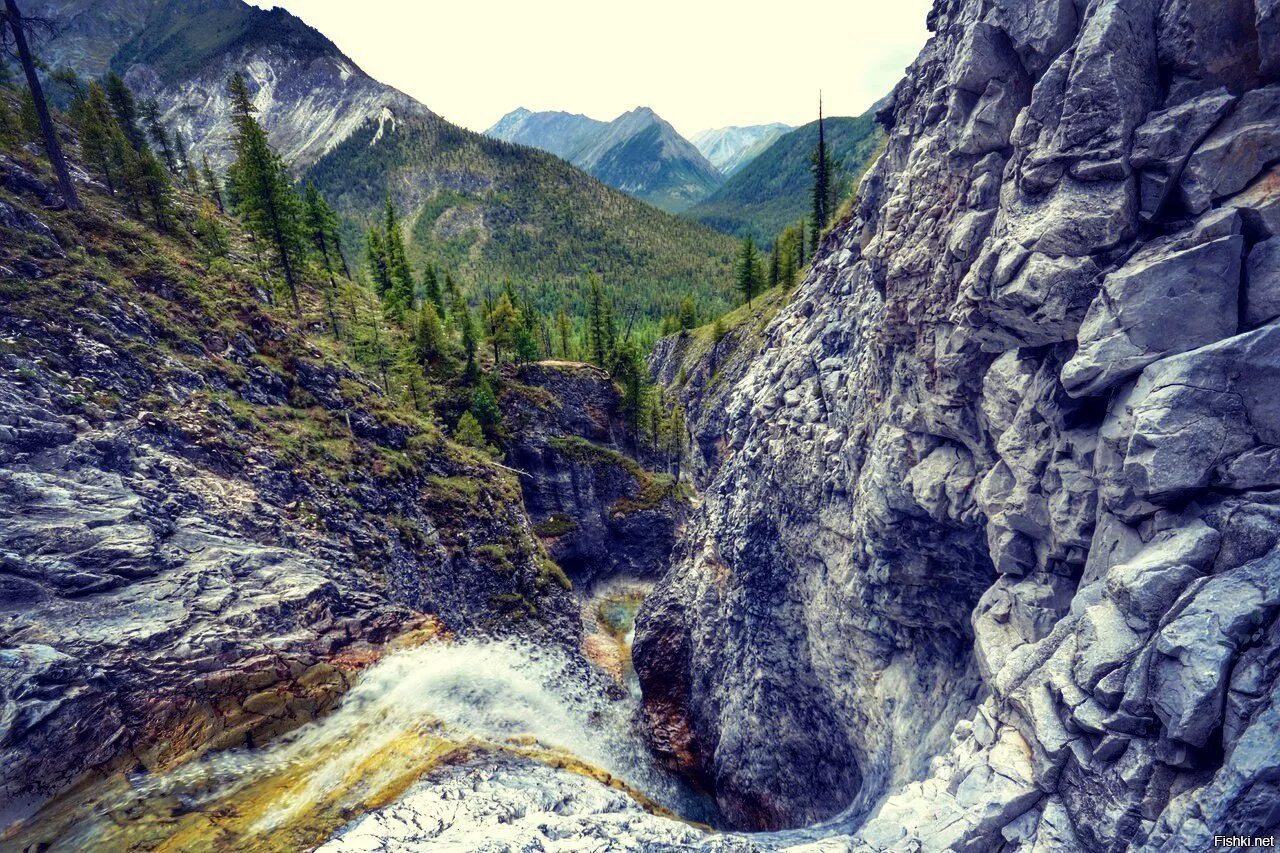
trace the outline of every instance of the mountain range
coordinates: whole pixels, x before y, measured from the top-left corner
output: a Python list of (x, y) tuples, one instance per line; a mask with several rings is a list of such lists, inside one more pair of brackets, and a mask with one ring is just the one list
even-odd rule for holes
[(731, 176), (765, 150), (775, 140), (793, 128), (781, 122), (761, 125), (745, 126), (731, 126), (706, 130), (693, 137), (692, 143), (726, 177)]
[(485, 132), (489, 137), (548, 151), (593, 175), (608, 184), (665, 210), (680, 211), (706, 197), (723, 182), (723, 175), (700, 151), (649, 107), (638, 107), (608, 122), (565, 112), (534, 112), (521, 108), (507, 114)]
[[(359, 249), (360, 227), (374, 218), (389, 193), (409, 231), (415, 260), (444, 259), (474, 288), (506, 278), (542, 288), (549, 303), (587, 272), (602, 274), (608, 287), (627, 293), (642, 316), (656, 318), (675, 311), (681, 297), (690, 291), (704, 310), (723, 310), (731, 290), (732, 240), (703, 227), (658, 211), (548, 155), (503, 144), (450, 124), (413, 98), (369, 76), (326, 37), (283, 9), (263, 10), (235, 0), (32, 0), (26, 12), (53, 20), (60, 34), (36, 44), (43, 61), (51, 68), (68, 67), (87, 77), (119, 72), (139, 96), (157, 99), (165, 125), (179, 132), (220, 171), (231, 161), (228, 79), (235, 72), (243, 73), (270, 141), (299, 177), (315, 177), (348, 220), (349, 250)], [(651, 188), (651, 200), (660, 202), (699, 198), (719, 183), (719, 175), (692, 147), (649, 111), (634, 111), (614, 122), (614, 144), (592, 146), (583, 156), (588, 168), (622, 189)], [(638, 152), (642, 150), (666, 165), (655, 171)]]

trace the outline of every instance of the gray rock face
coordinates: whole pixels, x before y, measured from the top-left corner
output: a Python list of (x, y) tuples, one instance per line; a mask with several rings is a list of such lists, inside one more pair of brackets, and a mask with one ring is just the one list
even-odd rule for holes
[(853, 849), (1195, 850), (1218, 832), (1268, 834), (1276, 829), (1277, 570), (1280, 538), (1280, 383), (1271, 240), (1280, 230), (1273, 3), (1103, 0), (1090, 3), (960, 2), (934, 5), (931, 39), (894, 93), (887, 150), (863, 182), (855, 215), (830, 234), (794, 299), (765, 326), (724, 390), (708, 395), (671, 343), (656, 354), (659, 377), (687, 368), (686, 401), (702, 453), (703, 499), (669, 573), (640, 614), (635, 654), (655, 743), (714, 786), (727, 817), (747, 826), (777, 826), (837, 815)]

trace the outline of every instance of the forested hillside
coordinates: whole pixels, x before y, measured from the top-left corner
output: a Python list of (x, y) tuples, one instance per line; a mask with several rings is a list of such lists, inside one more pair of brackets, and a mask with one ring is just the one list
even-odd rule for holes
[[(726, 233), (753, 238), (768, 243), (787, 226), (810, 215), (812, 208), (812, 156), (818, 141), (818, 124), (817, 120), (783, 135), (728, 179), (716, 192), (686, 211), (686, 215)], [(824, 119), (827, 147), (834, 165), (837, 197), (845, 195), (852, 180), (861, 173), (874, 154), (883, 137), (874, 120), (874, 113), (870, 111), (857, 118), (837, 117)]]
[[(607, 186), (550, 154), (477, 135), (435, 117), (385, 115), (365, 124), (310, 169), (306, 175), (351, 221), (364, 227), (380, 218), (387, 193), (408, 227), (410, 259), (417, 270), (429, 262), (451, 271), (476, 300), (495, 293), (509, 280), (547, 315), (564, 308), (578, 327), (586, 314), (587, 275), (597, 274), (618, 304), (619, 320), (640, 336), (655, 335), (662, 318), (676, 314), (684, 297), (692, 297), (700, 316), (709, 317), (725, 310), (732, 302), (734, 240), (649, 206)], [(360, 246), (360, 232), (350, 231), (348, 243)]]

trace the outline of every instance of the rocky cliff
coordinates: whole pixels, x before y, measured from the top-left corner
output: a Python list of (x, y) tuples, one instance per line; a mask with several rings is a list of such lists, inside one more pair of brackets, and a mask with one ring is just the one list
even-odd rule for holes
[(608, 373), (588, 364), (548, 361), (515, 368), (503, 394), (504, 421), (512, 439), (505, 456), (507, 464), (518, 470), (524, 505), (537, 534), (580, 592), (599, 581), (615, 578), (655, 578), (666, 570), (678, 527), (688, 505), (683, 493), (645, 441), (636, 441), (623, 416), (621, 394)]
[(1280, 822), (1280, 548), (1280, 262), (1280, 12), (1273, 0), (937, 0), (928, 19), (933, 35), (881, 114), (889, 144), (861, 187), (856, 214), (829, 234), (805, 283), (765, 329), (751, 359), (718, 404), (724, 435), (676, 566), (641, 610), (635, 650), (653, 739), (669, 760), (712, 784), (726, 816), (742, 827), (786, 827), (839, 815), (853, 845), (876, 849), (1204, 849), (1216, 833), (1273, 833)]
[(232, 253), (206, 266), (183, 227), (196, 200), (180, 193), (169, 235), (134, 221), (76, 166), (86, 211), (51, 211), (56, 196), (37, 158), (18, 150), (0, 156), (0, 713), (0, 797), (5, 813), (25, 796), (61, 790), (81, 771), (115, 759), (161, 768), (206, 748), (261, 742), (330, 708), (360, 668), (378, 658), (388, 640), (432, 634), (520, 636), (575, 650), (582, 642), (579, 609), (531, 528), (514, 475), (446, 439), (431, 417), (388, 391), (387, 379), (363, 373), (348, 336), (380, 310), (363, 288), (349, 288), (342, 298), (342, 341), (326, 333), (321, 294), (305, 289), (302, 319), (269, 304), (246, 237), (228, 220)]

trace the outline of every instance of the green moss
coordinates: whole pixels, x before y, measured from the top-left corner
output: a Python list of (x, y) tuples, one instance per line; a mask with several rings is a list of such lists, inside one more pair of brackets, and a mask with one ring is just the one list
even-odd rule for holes
[(620, 498), (609, 508), (613, 515), (623, 515), (656, 508), (667, 498), (683, 499), (684, 495), (671, 475), (647, 470), (635, 460), (615, 450), (601, 446), (577, 436), (551, 438), (549, 444), (568, 458), (593, 467), (614, 466), (623, 468), (638, 485), (632, 496)]
[(578, 529), (577, 523), (566, 514), (556, 513), (534, 526), (534, 532), (539, 536), (553, 538), (561, 536)]
[(543, 588), (553, 582), (566, 590), (572, 590), (572, 583), (561, 567), (552, 558), (540, 556), (537, 560), (539, 571), (538, 587)]

